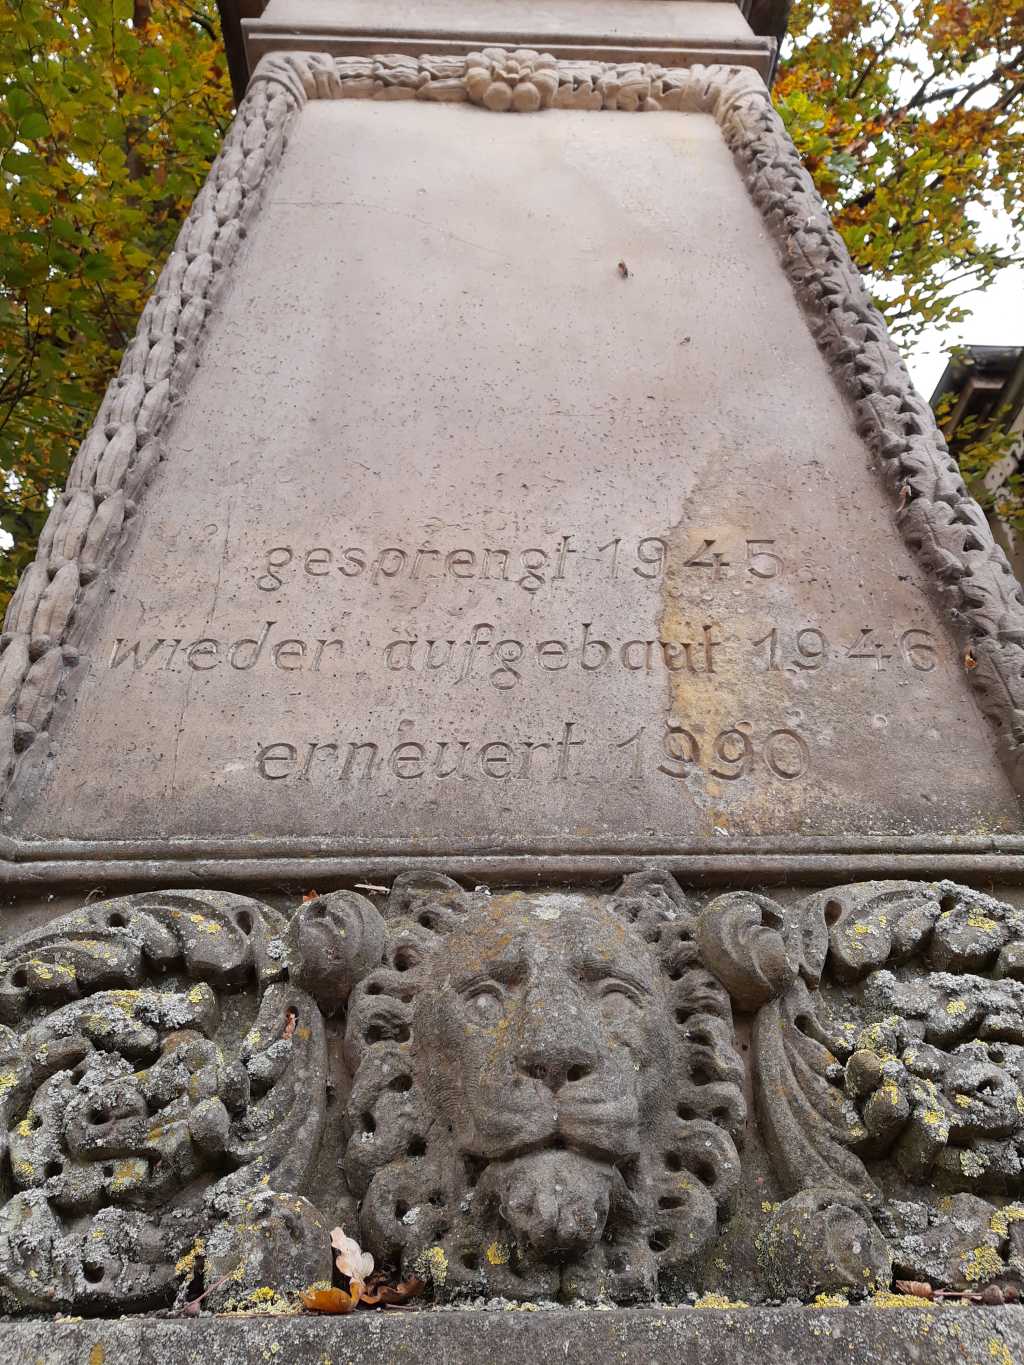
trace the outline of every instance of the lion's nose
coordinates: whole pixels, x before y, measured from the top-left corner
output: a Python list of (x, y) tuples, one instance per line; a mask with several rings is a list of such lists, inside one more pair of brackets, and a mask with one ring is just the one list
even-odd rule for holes
[(552, 1020), (553, 1026), (542, 1027), (538, 1032), (530, 1032), (519, 1049), (518, 1064), (521, 1073), (542, 1083), (554, 1093), (566, 1084), (581, 1081), (593, 1073), (598, 1063), (597, 1053), (579, 1028), (568, 1021), (561, 1027)]
[(575, 1062), (568, 1064), (548, 1057), (537, 1060), (528, 1060), (520, 1067), (524, 1074), (545, 1084), (552, 1092), (556, 1092), (567, 1082), (575, 1082), (583, 1079), (593, 1071), (593, 1066), (584, 1062)]

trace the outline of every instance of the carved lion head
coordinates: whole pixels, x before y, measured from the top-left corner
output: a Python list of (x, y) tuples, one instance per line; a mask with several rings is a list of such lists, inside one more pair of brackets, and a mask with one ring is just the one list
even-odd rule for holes
[[(655, 873), (627, 879), (616, 896), (559, 893), (469, 894), (443, 877), (399, 879), (384, 910), (384, 962), (355, 985), (349, 1004), (345, 1046), (353, 1072), (345, 1172), (361, 1206), (364, 1241), (407, 1272), (428, 1272), (442, 1292), (630, 1298), (652, 1295), (660, 1277), (677, 1279), (712, 1238), (740, 1174), (734, 1141), (745, 1123), (741, 1063), (733, 1048), (730, 997), (700, 960), (691, 912), (674, 882)], [(313, 904), (305, 912), (309, 944), (322, 964), (333, 934)], [(346, 899), (346, 946), (376, 939), (374, 926)]]

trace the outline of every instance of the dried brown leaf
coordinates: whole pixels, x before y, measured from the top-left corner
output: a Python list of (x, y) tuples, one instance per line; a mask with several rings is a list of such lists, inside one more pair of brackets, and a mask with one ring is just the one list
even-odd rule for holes
[(363, 1289), (360, 1301), (370, 1306), (398, 1306), (421, 1294), (425, 1287), (425, 1281), (412, 1277), (395, 1285), (376, 1283)]
[(930, 1284), (923, 1282), (898, 1280), (894, 1282), (896, 1290), (900, 1293), (929, 1300), (934, 1299), (934, 1289)]
[(317, 900), (320, 894), (313, 890), (310, 890), (303, 894), (301, 902), (306, 903)]
[(300, 1292), (299, 1297), (308, 1311), (328, 1314), (346, 1314), (355, 1310), (359, 1297), (336, 1287), (328, 1288), (311, 1288)]
[(297, 1013), (293, 1008), (289, 1008), (286, 1013), (285, 1027), (282, 1036), (283, 1040), (288, 1040), (293, 1036), (296, 1026), (298, 1017)]

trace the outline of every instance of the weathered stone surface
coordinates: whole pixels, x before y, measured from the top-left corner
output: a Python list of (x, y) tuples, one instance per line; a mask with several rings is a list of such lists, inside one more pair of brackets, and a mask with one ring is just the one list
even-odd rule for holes
[(655, 896), (645, 899), (641, 879), (631, 879), (623, 908), (565, 894), (472, 897), (411, 879), (395, 886), (382, 968), (365, 977), (350, 1000), (345, 1046), (354, 1072), (346, 1169), (350, 1187), (363, 1198), (362, 1221), (369, 1244), (410, 1273), (425, 1273), (434, 1258), (444, 1258), (444, 1293), (488, 1293), (513, 1297), (648, 1298), (680, 1277), (710, 1242), (738, 1187), (741, 1167), (734, 1140), (743, 1130), (742, 1065), (733, 1045), (729, 996), (700, 964), (693, 942), (693, 917), (686, 905), (661, 904), (662, 878), (654, 877)]
[(780, 1299), (797, 1299), (808, 1302), (821, 1292), (860, 1296), (890, 1287), (894, 1261), (890, 1249), (874, 1225), (867, 1205), (855, 1197), (837, 1195), (833, 1189), (811, 1187), (783, 1203), (773, 1214), (759, 1247), (768, 1287)]
[(723, 1311), (716, 1309), (649, 1309), (594, 1311), (362, 1313), (341, 1319), (264, 1317), (173, 1322), (152, 1318), (105, 1322), (4, 1324), (5, 1345), (12, 1358), (42, 1365), (113, 1365), (192, 1365), (218, 1358), (242, 1365), (266, 1365), (266, 1360), (312, 1360), (349, 1365), (379, 1365), (383, 1362), (439, 1360), (448, 1365), (478, 1365), (481, 1360), (547, 1359), (573, 1362), (606, 1361), (629, 1365), (734, 1365), (737, 1359), (770, 1360), (780, 1365), (843, 1365), (871, 1359), (943, 1365), (1011, 1365), (1024, 1357), (1024, 1309), (868, 1308), (838, 1310), (786, 1309)]
[[(14, 1189), (0, 1213), (0, 1288), (10, 1309), (96, 1312), (180, 1304), (208, 1289), (209, 1308), (288, 1298), (331, 1277), (330, 1224), (340, 1217), (393, 1280), (420, 1279), (436, 1303), (488, 1298), (631, 1303), (721, 1291), (753, 1300), (870, 1295), (896, 1277), (1000, 1297), (1020, 1293), (1024, 1190), (1024, 1024), (1018, 980), (987, 975), (1024, 936), (1024, 920), (1013, 906), (951, 883), (867, 883), (831, 888), (785, 904), (746, 890), (697, 899), (661, 870), (628, 875), (616, 890), (467, 888), (442, 874), (404, 873), (389, 889), (339, 890), (280, 910), (219, 891), (146, 893), (88, 905), (7, 941), (0, 967), (3, 1024), (0, 1111)], [(936, 969), (963, 925), (993, 939), (960, 973)]]
[[(81, 663), (62, 675), (78, 689), (74, 709), (18, 702), (27, 717), (12, 828), (30, 837), (153, 840), (169, 830), (241, 851), (253, 833), (298, 847), (371, 851), (720, 848), (732, 839), (831, 837), (1018, 830), (1018, 810), (923, 569), (893, 529), (893, 506), (802, 314), (718, 122), (707, 113), (620, 111), (705, 97), (687, 72), (654, 95), (626, 69), (557, 77), (557, 99), (595, 96), (618, 113), (555, 107), (523, 119), (417, 100), (382, 104), (352, 83), (378, 79), (317, 58), (307, 84), (368, 98), (311, 100), (293, 117), (289, 142), (234, 264), (213, 276), (202, 361), (166, 435), (163, 469), (132, 519), (131, 543), (103, 599)], [(482, 101), (492, 84), (546, 90), (540, 58), (479, 56), (484, 65), (423, 63), (421, 90)], [(275, 102), (303, 89), (298, 68), (283, 66), (263, 94)], [(751, 138), (760, 137), (755, 94), (740, 86)], [(199, 289), (185, 253), (182, 290)]]
[[(0, 1144), (10, 1182), (0, 1214), (0, 1295), (11, 1313), (191, 1309), (153, 1330), (97, 1323), (88, 1359), (174, 1357), (182, 1328), (193, 1354), (282, 1350), (390, 1351), (479, 1360), (482, 1350), (647, 1359), (880, 1355), (892, 1342), (881, 1308), (894, 1275), (993, 1304), (1019, 1301), (1024, 1264), (1024, 923), (1019, 891), (1000, 900), (948, 881), (844, 881), (840, 852), (1021, 849), (1018, 793), (1024, 789), (1024, 603), (750, 69), (690, 69), (507, 48), (342, 53), (270, 55), (183, 231), (10, 608), (0, 646), (0, 760), (8, 854), (157, 882), (160, 858), (176, 857), (193, 889), (87, 900), (68, 915), (33, 906), (0, 960)], [(902, 1316), (901, 1357), (1015, 1359), (1021, 1316), (921, 1308)], [(295, 1321), (301, 1291), (350, 1277), (329, 1244), (339, 1221), (361, 1271), (412, 1285), (434, 1312)], [(817, 890), (773, 896), (719, 872), (713, 894), (646, 860), (706, 859), (734, 843), (772, 856), (806, 853)], [(260, 900), (208, 889), (199, 850), (266, 885), (335, 860), (322, 892)], [(817, 1299), (822, 1293), (871, 1308), (716, 1316), (607, 1306)], [(508, 860), (489, 885), (444, 875), (446, 857)], [(91, 1328), (46, 1336), (39, 1359), (61, 1359)], [(230, 1308), (266, 1316), (257, 1329), (209, 1319)], [(349, 877), (351, 856), (384, 866), (379, 879)]]

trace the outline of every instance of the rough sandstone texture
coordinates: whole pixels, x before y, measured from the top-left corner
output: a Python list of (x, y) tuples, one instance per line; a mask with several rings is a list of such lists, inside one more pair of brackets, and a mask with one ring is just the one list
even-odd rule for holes
[(215, 1358), (237, 1365), (266, 1365), (266, 1361), (318, 1361), (325, 1365), (387, 1365), (393, 1362), (438, 1360), (447, 1365), (478, 1365), (481, 1360), (547, 1359), (574, 1362), (603, 1361), (623, 1365), (734, 1365), (738, 1358), (788, 1365), (844, 1365), (874, 1359), (928, 1365), (1014, 1365), (1024, 1357), (1024, 1308), (944, 1310), (869, 1307), (843, 1310), (778, 1309), (766, 1312), (705, 1309), (644, 1309), (597, 1312), (573, 1311), (361, 1314), (339, 1320), (270, 1318), (224, 1319), (172, 1322), (148, 1318), (108, 1322), (4, 1324), (4, 1340), (11, 1359), (50, 1365), (201, 1365)]
[(99, 1314), (180, 1305), (206, 1288), (214, 1308), (258, 1308), (330, 1278), (329, 1228), (341, 1220), (394, 1277), (422, 1279), (436, 1303), (489, 1299), (632, 1304), (712, 1293), (763, 1301), (870, 1298), (899, 1278), (1012, 1300), (1024, 1283), (1024, 911), (953, 883), (873, 882), (835, 887), (786, 903), (749, 891), (695, 899), (663, 870), (628, 875), (615, 891), (470, 889), (440, 874), (405, 874), (373, 899), (352, 889), (315, 896), (287, 915), (262, 902), (221, 891), (148, 892), (91, 904), (7, 941), (0, 967), (0, 1130), (5, 1136), (13, 1188), (0, 1213), (0, 1291), (9, 1310)]
[[(602, 63), (492, 48), (454, 56), (278, 54), (263, 62), (13, 600), (0, 646), (0, 750), (9, 850), (145, 857), (171, 837), (245, 856), (262, 840), (299, 858), (319, 851), (631, 854), (631, 871), (612, 885), (530, 877), (494, 886), (419, 870), (284, 905), (214, 889), (150, 890), (34, 916), (0, 948), (0, 1132), (8, 1178), (0, 1211), (0, 1296), (14, 1353), (45, 1360), (319, 1357), (480, 1359), (481, 1352), (655, 1360), (888, 1358), (1012, 1362), (1021, 1356), (1020, 1309), (908, 1307), (888, 1293), (894, 1279), (1011, 1303), (1024, 1286), (1024, 911), (953, 881), (828, 881), (808, 895), (697, 891), (643, 860), (685, 840), (701, 851), (738, 836), (782, 849), (813, 839), (1011, 838), (1020, 828), (1023, 601), (751, 71)], [(298, 1291), (331, 1278), (330, 1227), (342, 1221), (392, 1277), (419, 1277), (436, 1310), (325, 1322), (288, 1316)], [(125, 1311), (173, 1314), (205, 1289), (207, 1308), (252, 1318), (99, 1321)], [(317, 582), (359, 579), (341, 609)], [(254, 299), (276, 326), (253, 329)], [(815, 523), (797, 523), (810, 488)]]
[[(118, 841), (162, 848), (165, 833), (248, 854), (255, 836), (296, 852), (507, 850), (529, 855), (695, 848), (723, 853), (736, 841), (1014, 834), (1020, 814), (999, 754), (1013, 767), (1020, 593), (957, 474), (752, 72), (552, 62), (536, 54), (488, 53), (450, 59), (277, 57), (264, 62), (42, 540), (40, 558), (12, 604), (2, 661), (12, 834), (26, 840)], [(965, 634), (961, 646), (948, 634), (944, 604)]]

